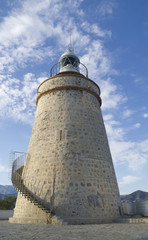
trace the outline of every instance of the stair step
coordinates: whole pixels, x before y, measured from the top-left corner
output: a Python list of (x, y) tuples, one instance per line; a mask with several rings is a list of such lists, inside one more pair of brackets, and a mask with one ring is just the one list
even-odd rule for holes
[(43, 204), (43, 201), (39, 202), (41, 201), (39, 201), (35, 198), (33, 193), (28, 190), (24, 184), (23, 179), (22, 179), (20, 174), (19, 176), (17, 171), (17, 175), (12, 176), (12, 182), (15, 187), (21, 194), (23, 196), (36, 206), (41, 209), (47, 213), (51, 213), (50, 209), (46, 208)]

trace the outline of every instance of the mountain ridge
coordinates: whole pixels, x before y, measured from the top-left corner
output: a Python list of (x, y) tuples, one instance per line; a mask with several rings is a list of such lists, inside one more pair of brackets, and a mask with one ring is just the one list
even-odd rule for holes
[[(121, 199), (121, 201), (124, 201), (133, 202), (139, 199), (140, 200), (148, 200), (148, 192), (139, 190), (136, 191), (130, 194), (124, 195), (120, 195)], [(14, 185), (0, 185), (0, 199), (4, 199), (8, 197), (9, 196), (16, 196), (18, 192), (16, 190), (13, 186)]]
[(0, 199), (4, 199), (8, 197), (9, 196), (16, 196), (17, 194), (17, 192), (15, 188), (11, 185), (0, 185)]
[(124, 201), (133, 202), (137, 200), (148, 200), (148, 192), (143, 191), (139, 190), (136, 191), (130, 194), (126, 195), (121, 195), (121, 200)]

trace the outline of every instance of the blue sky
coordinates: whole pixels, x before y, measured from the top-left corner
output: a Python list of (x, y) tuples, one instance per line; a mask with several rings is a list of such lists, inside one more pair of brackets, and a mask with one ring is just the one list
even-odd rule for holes
[(70, 24), (72, 27), (72, 42), (75, 52), (83, 63), (87, 66), (90, 78), (96, 82), (101, 88), (101, 95), (103, 103), (102, 110), (120, 191), (121, 194), (126, 194), (138, 190), (148, 191), (148, 76), (148, 0), (142, 0), (61, 0), (0, 0), (0, 185), (11, 184), (8, 178), (9, 164), (9, 153), (12, 151), (21, 151), (26, 152), (29, 142), (36, 108), (35, 103), (37, 86), (44, 80), (49, 77), (50, 68), (57, 62), (61, 54), (65, 51), (69, 44), (69, 34)]

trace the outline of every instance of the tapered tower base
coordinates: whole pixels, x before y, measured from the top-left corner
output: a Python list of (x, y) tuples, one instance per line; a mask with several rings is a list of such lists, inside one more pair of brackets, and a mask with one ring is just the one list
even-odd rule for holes
[(28, 157), (23, 170), (22, 177), (26, 187), (32, 191), (47, 208), (53, 212), (52, 216), (44, 211), (40, 209), (27, 199), (19, 194), (17, 200), (14, 215), (9, 222), (28, 223), (53, 223), (86, 224), (107, 222), (111, 222), (115, 219), (120, 216), (120, 200), (118, 188), (106, 134), (100, 108), (101, 103), (99, 87), (91, 80), (78, 73), (61, 73), (53, 77), (44, 81), (39, 87), (37, 101), (37, 110), (28, 151)]
[(11, 218), (9, 218), (9, 222), (11, 223), (26, 224), (50, 224), (51, 222), (51, 215), (45, 212), (41, 209), (40, 209), (32, 203), (27, 200), (26, 198), (19, 193), (18, 194), (15, 210), (14, 212), (14, 216)]

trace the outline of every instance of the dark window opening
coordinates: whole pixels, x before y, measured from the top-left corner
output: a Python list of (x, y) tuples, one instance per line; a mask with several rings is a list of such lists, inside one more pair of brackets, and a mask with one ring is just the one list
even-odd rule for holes
[(62, 139), (62, 130), (60, 130), (60, 142)]

